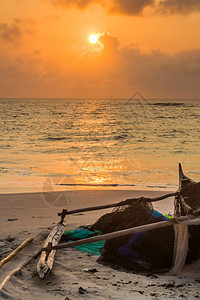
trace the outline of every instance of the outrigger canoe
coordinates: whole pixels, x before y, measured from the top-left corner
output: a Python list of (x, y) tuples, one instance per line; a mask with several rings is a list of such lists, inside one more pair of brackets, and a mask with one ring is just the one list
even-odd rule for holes
[[(180, 163), (179, 166), (179, 187), (177, 192), (152, 199), (143, 197), (135, 199), (128, 199), (119, 203), (95, 207), (79, 209), (70, 212), (65, 209), (57, 215), (61, 216), (61, 220), (54, 228), (46, 240), (43, 246), (41, 256), (37, 265), (38, 277), (43, 278), (47, 276), (53, 267), (55, 253), (57, 249), (67, 248), (99, 241), (112, 239), (118, 237), (155, 229), (170, 226), (174, 226), (175, 238), (174, 245), (174, 252), (173, 265), (170, 271), (174, 274), (176, 274), (181, 270), (184, 265), (188, 250), (188, 238), (189, 240), (188, 229), (188, 225), (196, 225), (191, 227), (195, 227), (195, 232), (200, 235), (200, 209), (200, 183), (195, 182), (184, 175)], [(59, 244), (59, 242), (65, 227), (64, 218), (67, 214), (89, 211), (124, 205), (131, 202), (137, 201), (152, 202), (161, 200), (175, 195), (174, 206), (175, 204), (175, 219), (167, 221), (164, 221), (126, 229), (89, 238), (77, 241)], [(198, 241), (200, 242), (200, 237)]]

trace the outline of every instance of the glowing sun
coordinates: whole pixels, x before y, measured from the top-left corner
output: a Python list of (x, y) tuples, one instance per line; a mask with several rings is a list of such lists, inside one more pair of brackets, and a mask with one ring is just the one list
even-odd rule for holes
[(98, 35), (97, 34), (95, 35), (96, 34), (91, 34), (89, 37), (89, 42), (93, 44), (95, 44), (98, 40)]

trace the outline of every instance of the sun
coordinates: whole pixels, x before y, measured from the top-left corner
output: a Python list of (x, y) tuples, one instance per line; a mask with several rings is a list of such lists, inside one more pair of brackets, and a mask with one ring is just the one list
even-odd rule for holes
[(89, 37), (89, 42), (93, 44), (95, 44), (98, 40), (98, 35), (96, 34), (91, 34)]

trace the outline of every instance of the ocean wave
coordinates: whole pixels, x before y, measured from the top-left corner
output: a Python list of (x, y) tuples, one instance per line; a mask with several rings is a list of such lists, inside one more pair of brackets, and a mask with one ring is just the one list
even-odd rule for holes
[(7, 144), (9, 145), (4, 145), (0, 146), (0, 149), (4, 150), (2, 149), (8, 149), (13, 147), (14, 146)]
[(66, 137), (50, 137), (46, 138), (46, 140), (57, 141), (61, 140), (65, 140), (68, 138)]
[(168, 103), (162, 102), (157, 102), (159, 103), (154, 103), (151, 105), (156, 106), (183, 106), (186, 104), (182, 103), (176, 103), (166, 102)]
[(10, 173), (8, 174), (13, 173), (17, 175), (26, 176), (28, 176), (33, 175), (33, 171), (29, 169), (21, 168), (14, 168), (4, 167), (0, 167), (0, 173)]
[(125, 134), (122, 135), (119, 135), (114, 137), (115, 140), (120, 140), (125, 139), (129, 136)]
[(164, 188), (164, 189), (169, 187), (162, 185), (146, 185), (147, 188)]

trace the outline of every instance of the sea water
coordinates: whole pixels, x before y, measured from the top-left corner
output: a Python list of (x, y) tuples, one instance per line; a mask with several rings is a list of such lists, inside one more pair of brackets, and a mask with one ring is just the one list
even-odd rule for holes
[(51, 186), (52, 190), (59, 190), (62, 184), (79, 188), (88, 188), (92, 187), (134, 189), (155, 189), (176, 190), (178, 183), (178, 163), (181, 162), (186, 175), (200, 182), (200, 100), (152, 100), (136, 97), (131, 99), (0, 99), (0, 116), (1, 120), (0, 131), (0, 149), (1, 153), (0, 164), (0, 189), (1, 193), (39, 191), (44, 188), (47, 181)]

